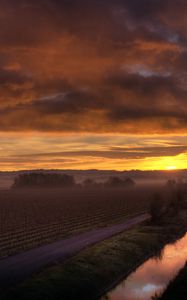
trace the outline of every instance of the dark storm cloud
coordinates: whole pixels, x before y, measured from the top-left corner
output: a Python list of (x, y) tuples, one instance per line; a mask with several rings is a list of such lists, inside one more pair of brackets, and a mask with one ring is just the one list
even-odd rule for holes
[(22, 73), (18, 71), (14, 71), (10, 70), (0, 69), (0, 86), (3, 85), (17, 84), (20, 85), (25, 83), (26, 82), (30, 81), (31, 77), (29, 75), (25, 74)]
[(21, 0), (7, 1), (1, 0), (0, 4), (3, 12), (0, 21), (1, 26), (0, 37), (1, 42), (5, 44), (32, 46), (30, 45), (40, 44), (54, 38), (60, 34), (66, 32), (86, 38), (91, 39), (103, 36), (106, 41), (109, 36), (115, 42), (123, 40), (130, 41), (139, 37), (156, 40), (161, 39), (172, 40), (176, 34), (180, 33), (179, 27), (176, 33), (170, 24), (167, 24), (167, 14), (171, 11), (175, 9), (183, 14), (184, 9), (187, 7), (185, 2), (181, 0), (166, 1), (152, 0), (147, 0), (135, 1), (131, 0), (123, 1), (118, 0), (100, 1), (92, 0), (88, 1), (82, 0), (72, 0), (52, 1), (48, 0), (32, 1)]
[(107, 132), (143, 133), (150, 132), (168, 132), (171, 128), (178, 132), (187, 130), (187, 116), (186, 101), (187, 93), (186, 84), (187, 78), (186, 69), (187, 23), (186, 19), (187, 3), (183, 0), (102, 0), (36, 0), (0, 0), (0, 89), (1, 93), (0, 98), (0, 125), (3, 130), (25, 131), (30, 130), (52, 131)]
[[(61, 130), (70, 131), (90, 131), (95, 130), (107, 131), (111, 130), (111, 126), (119, 126), (118, 131), (123, 132), (128, 132), (128, 128), (125, 129), (124, 125), (126, 121), (130, 122), (136, 126), (136, 121), (148, 121), (152, 130), (151, 122), (158, 122), (161, 129), (168, 130), (173, 127), (183, 128), (187, 128), (187, 109), (183, 107), (187, 93), (176, 78), (169, 76), (150, 75), (147, 77), (138, 74), (122, 73), (117, 75), (113, 75), (105, 80), (102, 87), (95, 92), (91, 90), (76, 90), (69, 86), (70, 90), (55, 96), (40, 99), (27, 103), (18, 104), (12, 108), (8, 107), (4, 108), (0, 111), (1, 117), (0, 123), (2, 128), (8, 126), (5, 120), (9, 120), (9, 125), (11, 129), (19, 127), (29, 129), (61, 131)], [(163, 104), (163, 94), (169, 98), (170, 105)], [(60, 82), (63, 88), (68, 90), (68, 85), (64, 84)], [(119, 99), (114, 97), (116, 93), (121, 93)], [(97, 118), (103, 118), (102, 122)], [(91, 124), (84, 123), (85, 121)]]
[(20, 69), (14, 70), (17, 66), (11, 66), (7, 68), (0, 68), (0, 103), (3, 107), (11, 105), (16, 108), (17, 104), (26, 102), (30, 102), (29, 98), (32, 98), (28, 95), (35, 95), (36, 97), (40, 97), (44, 96), (48, 97), (52, 94), (58, 94), (67, 91), (71, 88), (69, 84), (66, 79), (58, 77), (56, 79), (55, 77), (42, 79), (43, 78), (36, 77), (31, 74)]
[[(108, 113), (110, 118), (117, 121), (121, 120), (130, 119), (161, 118), (163, 117), (174, 118), (179, 119), (185, 121), (187, 114), (185, 105), (187, 96), (187, 91), (184, 86), (182, 86), (181, 80), (177, 76), (152, 74), (150, 75), (148, 71), (144, 71), (144, 75), (121, 72), (109, 76), (108, 81), (111, 85), (120, 88), (124, 91), (124, 97), (122, 102), (116, 103), (112, 106)], [(165, 105), (166, 98), (167, 100), (168, 98), (170, 103)], [(131, 92), (130, 96), (127, 92)]]
[(166, 74), (166, 75), (159, 74), (153, 75), (155, 74), (149, 74), (149, 71), (143, 70), (143, 68), (142, 67), (142, 72), (144, 75), (130, 73), (124, 72), (123, 71), (112, 74), (107, 78), (109, 84), (121, 87), (121, 88), (126, 90), (130, 90), (136, 93), (136, 92), (143, 95), (144, 96), (148, 96), (153, 95), (154, 98), (156, 92), (157, 95), (165, 91), (170, 93), (174, 95), (175, 96), (181, 96), (181, 95), (183, 91), (180, 87), (180, 83), (176, 76), (174, 77)]
[(25, 46), (32, 46), (39, 45), (48, 39), (51, 32), (49, 29), (46, 33), (45, 28), (50, 20), (49, 12), (43, 7), (44, 1), (25, 1), (19, 0), (11, 1), (1, 0), (0, 3), (1, 8), (0, 23), (1, 27), (0, 32), (0, 40), (2, 46), (12, 46), (16, 47)]
[(71, 86), (66, 79), (58, 77), (56, 78), (49, 78), (46, 80), (45, 81), (40, 79), (40, 80), (34, 82), (34, 88), (35, 86), (36, 90), (40, 90), (43, 91), (47, 89), (49, 90), (56, 91), (61, 91), (68, 90), (72, 87)]

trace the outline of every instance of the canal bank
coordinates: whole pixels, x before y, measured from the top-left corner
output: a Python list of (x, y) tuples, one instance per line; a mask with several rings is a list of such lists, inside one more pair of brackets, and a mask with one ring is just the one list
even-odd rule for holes
[(57, 263), (55, 267), (50, 268), (28, 280), (14, 289), (7, 291), (5, 295), (1, 293), (1, 299), (5, 300), (13, 299), (26, 300), (34, 299), (41, 300), (45, 299), (54, 300), (58, 299), (69, 300), (79, 299), (84, 300), (99, 299), (102, 291), (102, 295), (113, 286), (118, 277), (118, 282), (133, 270), (134, 266), (140, 265), (140, 262), (144, 261), (150, 255), (160, 255), (160, 251), (166, 243), (173, 241), (183, 234), (186, 227), (186, 217), (184, 214), (179, 217), (174, 218), (168, 224), (160, 225), (147, 224), (128, 231), (108, 240), (102, 242), (94, 246), (83, 251), (63, 264)]
[(159, 295), (164, 291), (170, 281), (175, 277), (178, 272), (183, 266), (187, 258), (187, 233), (183, 237), (176, 241), (172, 244), (170, 243), (165, 245), (159, 257), (153, 257), (148, 259), (142, 264), (123, 281), (115, 287), (116, 288), (105, 296), (101, 300), (107, 299), (110, 300), (146, 300), (150, 300)]

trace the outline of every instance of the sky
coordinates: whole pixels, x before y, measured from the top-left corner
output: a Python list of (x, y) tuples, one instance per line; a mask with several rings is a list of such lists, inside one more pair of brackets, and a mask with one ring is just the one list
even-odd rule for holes
[(140, 169), (144, 170), (155, 169), (180, 169), (187, 168), (187, 21), (187, 0), (50, 0), (0, 0), (0, 170), (41, 169), (112, 169), (121, 170)]

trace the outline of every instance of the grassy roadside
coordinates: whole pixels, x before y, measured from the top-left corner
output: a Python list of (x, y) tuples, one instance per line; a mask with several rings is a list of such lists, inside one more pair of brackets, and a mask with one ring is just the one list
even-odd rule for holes
[(174, 300), (178, 299), (182, 300), (186, 300), (187, 296), (187, 261), (186, 264), (183, 269), (182, 269), (174, 280), (169, 283), (168, 287), (160, 298), (156, 298), (158, 299), (163, 300)]
[(1, 300), (25, 299), (29, 300), (33, 299), (38, 300), (69, 300), (74, 299), (89, 300), (94, 299), (108, 288), (112, 286), (116, 279), (127, 276), (134, 267), (142, 262), (148, 255), (158, 254), (166, 242), (172, 241), (179, 237), (179, 233), (186, 229), (186, 216), (182, 215), (180, 217), (173, 219), (171, 223), (154, 226), (150, 224), (142, 226), (138, 226), (133, 229), (111, 238), (83, 251), (74, 257), (63, 263), (47, 269), (41, 273), (35, 276), (11, 290), (5, 293), (1, 292)]

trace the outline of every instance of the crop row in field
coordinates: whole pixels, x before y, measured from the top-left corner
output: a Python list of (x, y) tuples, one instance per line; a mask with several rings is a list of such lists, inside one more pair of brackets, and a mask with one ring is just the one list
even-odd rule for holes
[(154, 191), (153, 187), (145, 188), (141, 187), (137, 187), (126, 190), (124, 189), (105, 189), (101, 190), (87, 189), (83, 190), (79, 189), (33, 190), (28, 190), (0, 192), (0, 256), (7, 256), (19, 252), (44, 244), (52, 242), (59, 239), (88, 230), (118, 222), (122, 222), (129, 215), (145, 211), (149, 205), (151, 197), (150, 196)]

